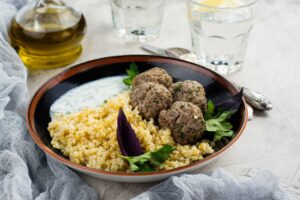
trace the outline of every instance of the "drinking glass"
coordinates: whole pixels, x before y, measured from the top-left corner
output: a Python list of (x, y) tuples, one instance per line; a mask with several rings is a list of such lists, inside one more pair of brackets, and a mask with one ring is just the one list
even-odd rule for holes
[(192, 51), (196, 55), (198, 63), (219, 73), (223, 74), (227, 74), (235, 72), (239, 70), (243, 63), (249, 35), (252, 28), (255, 14), (255, 6), (256, 0), (187, 0), (188, 16), (191, 31), (192, 45)]
[(112, 13), (112, 19), (114, 27), (115, 33), (119, 36), (125, 38), (130, 41), (143, 42), (153, 39), (157, 38), (159, 35), (162, 20), (163, 16), (163, 12), (165, 0), (110, 0), (111, 7)]

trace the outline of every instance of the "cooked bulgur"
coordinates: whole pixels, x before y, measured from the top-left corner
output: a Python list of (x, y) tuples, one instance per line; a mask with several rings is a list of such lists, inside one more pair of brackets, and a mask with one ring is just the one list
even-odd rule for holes
[(175, 144), (169, 129), (164, 130), (155, 125), (153, 120), (147, 121), (142, 119), (137, 109), (133, 110), (129, 103), (130, 99), (130, 92), (127, 91), (109, 100), (99, 108), (88, 108), (76, 113), (65, 115), (56, 115), (53, 120), (49, 123), (48, 129), (52, 138), (51, 144), (58, 149), (73, 162), (78, 164), (87, 166), (93, 168), (116, 172), (117, 171), (129, 171), (129, 166), (123, 159), (119, 157), (121, 153), (118, 145), (116, 132), (117, 128), (118, 109), (122, 108), (125, 113), (141, 144), (145, 152), (153, 151), (167, 144), (175, 146), (176, 150), (172, 152), (170, 158), (158, 169), (161, 170), (171, 169), (187, 165), (195, 161), (203, 159), (203, 155), (213, 153), (211, 146), (205, 141), (199, 142), (194, 145), (185, 145)]

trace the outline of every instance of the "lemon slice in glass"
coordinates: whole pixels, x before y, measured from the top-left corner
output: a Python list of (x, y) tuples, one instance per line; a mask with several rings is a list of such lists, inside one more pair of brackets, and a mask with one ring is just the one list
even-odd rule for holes
[(237, 0), (199, 0), (201, 1), (197, 1), (201, 4), (205, 6), (219, 8), (227, 8), (234, 7), (239, 5), (239, 1)]
[(203, 1), (199, 1), (200, 4), (211, 7), (220, 7), (224, 2), (225, 1), (227, 0), (205, 0)]
[[(193, 15), (194, 15), (199, 12), (218, 12), (221, 10), (218, 8), (233, 8), (242, 5), (241, 1), (239, 0), (194, 0), (195, 4), (192, 9), (190, 9), (188, 13), (188, 16), (191, 20), (192, 16)], [(200, 4), (197, 4), (198, 3)]]

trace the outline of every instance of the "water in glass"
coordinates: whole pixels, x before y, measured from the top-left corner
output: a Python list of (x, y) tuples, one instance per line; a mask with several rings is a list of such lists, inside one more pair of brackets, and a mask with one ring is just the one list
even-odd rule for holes
[(254, 9), (252, 5), (244, 6), (243, 2), (235, 0), (229, 1), (236, 3), (233, 5), (240, 5), (242, 6), (228, 7), (216, 7), (206, 6), (195, 3), (195, 0), (189, 0), (188, 5), (188, 14), (191, 30), (193, 52), (196, 54), (199, 63), (213, 70), (223, 74), (226, 74), (234, 72), (240, 69), (243, 62), (247, 44), (247, 40), (253, 24), (254, 16)]
[(116, 34), (121, 37), (123, 37), (131, 41), (138, 41), (142, 42), (147, 41), (151, 39), (157, 38), (159, 35), (163, 14), (164, 0), (111, 0), (111, 5), (113, 22)]

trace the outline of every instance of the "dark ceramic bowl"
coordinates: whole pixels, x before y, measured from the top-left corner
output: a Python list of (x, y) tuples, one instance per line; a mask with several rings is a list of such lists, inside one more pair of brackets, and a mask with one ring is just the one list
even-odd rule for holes
[(189, 79), (199, 81), (205, 88), (208, 99), (215, 101), (219, 101), (228, 97), (234, 95), (239, 91), (229, 82), (214, 72), (201, 66), (191, 63), (175, 59), (156, 56), (142, 55), (130, 55), (128, 56), (120, 56), (97, 59), (75, 66), (59, 74), (48, 81), (39, 89), (33, 97), (29, 106), (27, 116), (27, 125), (30, 133), (36, 144), (48, 154), (60, 162), (78, 171), (103, 179), (126, 182), (146, 182), (164, 179), (172, 175), (187, 172), (193, 171), (207, 164), (216, 158), (220, 157), (223, 152), (236, 142), (241, 135), (246, 125), (248, 116), (244, 100), (236, 116), (232, 122), (234, 126), (235, 136), (233, 139), (223, 141), (216, 146), (215, 153), (199, 161), (193, 163), (189, 165), (171, 170), (143, 173), (110, 172), (95, 169), (79, 165), (72, 162), (51, 146), (50, 142), (51, 138), (47, 129), (48, 123), (50, 122), (49, 109), (53, 102), (68, 91), (82, 84), (105, 77), (124, 74), (131, 62), (135, 62), (141, 72), (157, 66), (163, 68), (176, 80), (185, 80)]

